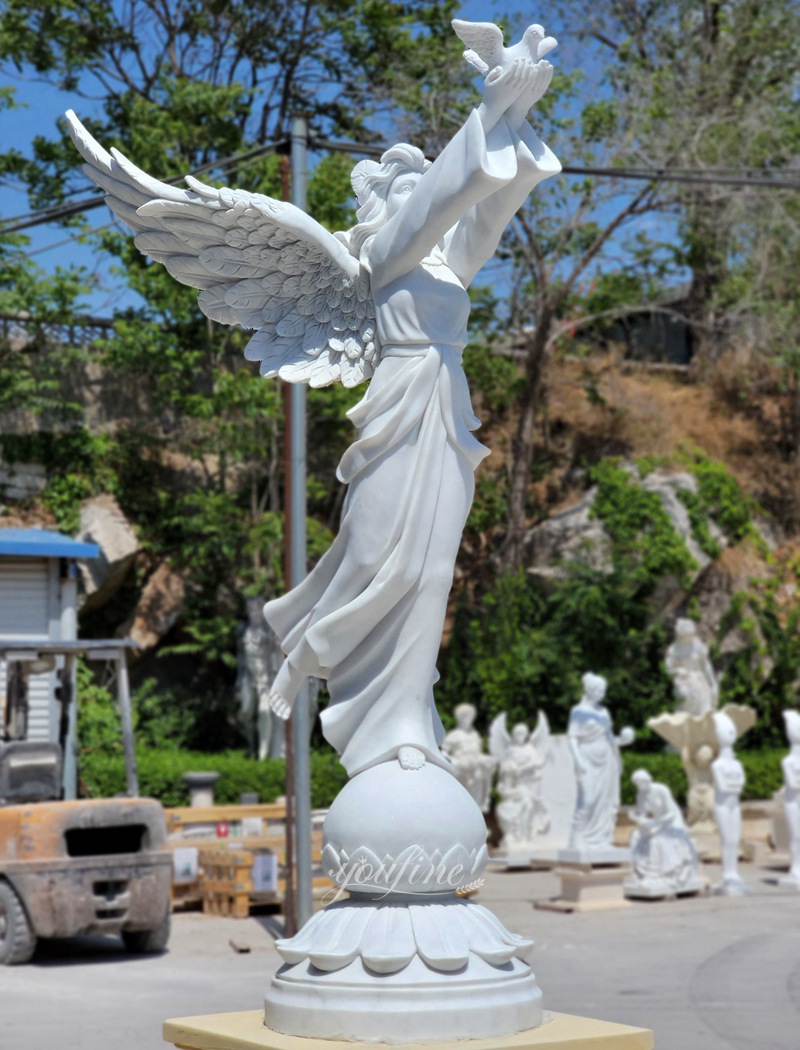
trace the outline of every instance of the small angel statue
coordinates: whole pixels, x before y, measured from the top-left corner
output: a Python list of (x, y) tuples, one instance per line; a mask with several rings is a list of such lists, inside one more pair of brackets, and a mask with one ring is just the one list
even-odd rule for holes
[(489, 751), (499, 765), (498, 790), (501, 798), (496, 810), (498, 822), (503, 832), (503, 848), (510, 852), (532, 846), (537, 835), (544, 835), (550, 828), (550, 817), (542, 796), (541, 786), (544, 767), (549, 753), (551, 736), (547, 716), (540, 709), (533, 734), (523, 723), (515, 725), (510, 734), (507, 729), (505, 712), (497, 716), (491, 724), (489, 734)]
[(301, 584), (264, 608), (286, 656), (273, 684), (271, 707), (287, 718), (304, 677), (327, 679), (330, 702), (321, 715), (324, 736), (336, 748), (350, 776), (395, 757), (406, 770), (431, 762), (452, 770), (439, 748), (444, 732), (433, 701), (435, 665), (460, 536), (473, 498), (475, 467), (489, 453), (471, 433), (477, 426), (461, 361), (470, 307), (467, 287), (495, 250), (506, 225), (538, 182), (561, 171), (558, 160), (533, 132), (525, 117), (550, 84), (553, 67), (527, 48), (487, 72), (481, 102), (432, 165), (414, 146), (401, 144), (356, 165), (352, 175), (358, 224), (334, 236), (294, 206), (243, 190), (216, 189), (187, 176), (187, 191), (154, 180), (114, 149), (108, 154), (69, 112), (70, 131), (90, 177), (106, 191), (108, 205), (134, 232), (136, 245), (180, 281), (199, 289), (198, 305), (211, 320), (257, 329), (244, 352), (265, 375), (321, 387), (339, 380), (349, 387), (371, 378), (366, 394), (348, 415), (359, 433), (339, 464), (337, 477), (349, 487), (336, 540)]

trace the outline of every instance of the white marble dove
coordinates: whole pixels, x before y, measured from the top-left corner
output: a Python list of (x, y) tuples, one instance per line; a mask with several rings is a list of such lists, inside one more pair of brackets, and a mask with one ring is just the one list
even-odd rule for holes
[(528, 59), (535, 63), (557, 46), (557, 42), (553, 37), (545, 36), (545, 30), (541, 25), (535, 24), (528, 27), (518, 43), (509, 48), (504, 47), (503, 31), (495, 24), (482, 22), (476, 23), (455, 19), (451, 23), (456, 34), (467, 46), (464, 56), (468, 63), (485, 76), (492, 70), (499, 66), (502, 71), (508, 68), (518, 59)]

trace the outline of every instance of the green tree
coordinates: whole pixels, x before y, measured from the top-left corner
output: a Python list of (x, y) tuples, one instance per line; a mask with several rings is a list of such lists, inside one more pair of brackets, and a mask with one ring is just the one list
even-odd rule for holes
[[(800, 123), (796, 102), (800, 52), (797, 36), (783, 31), (793, 15), (793, 5), (785, 0), (754, 4), (749, 0), (680, 0), (644, 5), (633, 0), (598, 4), (575, 0), (567, 7), (587, 52), (584, 78), (558, 74), (534, 121), (550, 147), (569, 163), (595, 168), (634, 167), (666, 172), (688, 167), (708, 182), (625, 182), (602, 177), (549, 180), (518, 215), (508, 243), (517, 278), (511, 320), (525, 331), (525, 378), (510, 471), (510, 511), (506, 564), (519, 564), (537, 422), (549, 356), (584, 326), (658, 302), (661, 291), (689, 273), (688, 313), (699, 351), (709, 353), (742, 338), (742, 318), (775, 317), (776, 268), (789, 280), (790, 267), (782, 266), (785, 249), (775, 244), (770, 280), (748, 257), (754, 243), (770, 227), (775, 234), (790, 216), (791, 195), (717, 184), (716, 180), (749, 170), (765, 172), (786, 168), (797, 152)], [(793, 384), (793, 348), (787, 356), (787, 381)], [(796, 222), (783, 226), (793, 242)], [(752, 295), (742, 296), (742, 282), (748, 282)], [(793, 331), (789, 347), (798, 345)]]

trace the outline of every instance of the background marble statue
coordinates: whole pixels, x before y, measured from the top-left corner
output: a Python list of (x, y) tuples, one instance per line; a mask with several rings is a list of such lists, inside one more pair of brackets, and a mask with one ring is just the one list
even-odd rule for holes
[(713, 892), (729, 895), (739, 895), (750, 892), (750, 888), (738, 874), (738, 861), (742, 824), (740, 797), (745, 784), (745, 776), (742, 764), (735, 756), (733, 746), (737, 738), (737, 728), (732, 719), (721, 710), (713, 715), (720, 752), (711, 765), (714, 788), (714, 811), (719, 833), (722, 868), (722, 880)]
[(611, 847), (620, 799), (621, 758), (619, 748), (631, 744), (635, 735), (632, 728), (626, 726), (618, 736), (614, 734), (610, 713), (602, 703), (608, 686), (604, 677), (588, 672), (583, 677), (584, 692), (579, 703), (571, 709), (568, 732), (578, 786), (578, 792), (570, 839), (569, 848), (590, 851)]
[(456, 706), (454, 714), (457, 723), (456, 728), (447, 733), (442, 744), (442, 751), (450, 760), (457, 778), (473, 797), (483, 813), (487, 813), (490, 807), (492, 780), (496, 762), (493, 757), (483, 752), (483, 739), (474, 726), (476, 710), (472, 704), (464, 703)]
[(790, 867), (789, 873), (781, 880), (782, 884), (794, 886), (800, 890), (800, 712), (786, 709), (783, 713), (787, 736), (791, 746), (790, 751), (781, 761), (784, 778), (784, 806), (789, 835)]
[[(661, 714), (648, 720), (647, 725), (678, 750), (688, 781), (687, 804), (687, 821), (701, 857), (717, 856), (719, 852), (719, 841), (714, 811), (714, 788), (712, 764), (719, 752), (719, 747), (713, 711), (701, 716), (688, 715), (685, 711)], [(756, 723), (755, 711), (747, 705), (727, 704), (722, 710), (736, 727), (737, 739)]]
[(498, 765), (498, 791), (500, 799), (496, 808), (497, 819), (503, 833), (502, 848), (512, 853), (532, 847), (537, 835), (543, 835), (549, 828), (551, 820), (541, 792), (542, 776), (550, 746), (549, 722), (541, 709), (538, 714), (536, 728), (532, 734), (524, 723), (515, 725), (509, 735), (506, 726), (506, 714), (502, 713), (493, 720), (489, 735), (491, 753)]
[(704, 884), (700, 876), (698, 854), (686, 827), (681, 812), (668, 787), (653, 780), (649, 772), (639, 768), (630, 777), (637, 789), (636, 807), (629, 813), (636, 825), (630, 843), (633, 872), (625, 882), (626, 896), (652, 898), (697, 892)]
[(679, 704), (677, 710), (699, 717), (718, 708), (718, 685), (715, 673), (709, 658), (707, 647), (698, 636), (695, 623), (691, 619), (679, 618), (675, 625), (675, 639), (667, 651), (665, 662), (673, 681), (674, 694)]

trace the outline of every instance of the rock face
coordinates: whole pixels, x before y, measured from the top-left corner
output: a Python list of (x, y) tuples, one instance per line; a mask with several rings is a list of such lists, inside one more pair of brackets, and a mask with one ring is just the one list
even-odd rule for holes
[[(593, 487), (576, 503), (562, 510), (529, 531), (525, 543), (525, 563), (529, 574), (545, 584), (564, 575), (564, 563), (580, 558), (600, 571), (611, 571), (611, 539), (601, 520), (590, 514), (598, 491)], [(681, 490), (697, 493), (697, 481), (690, 473), (655, 470), (642, 479), (636, 467), (631, 465), (627, 468), (633, 481), (646, 490), (657, 494), (674, 527), (697, 563), (691, 582), (697, 581), (714, 567), (710, 558), (699, 546), (692, 534), (690, 518), (686, 507), (678, 495)], [(665, 577), (658, 581), (650, 602), (654, 618), (661, 619), (675, 615), (687, 597), (685, 582), (675, 577)], [(714, 522), (709, 520), (708, 527), (712, 537), (722, 549), (727, 546), (727, 539)]]
[(120, 587), (132, 565), (140, 546), (134, 531), (112, 495), (104, 494), (85, 501), (81, 506), (80, 527), (77, 539), (97, 544), (100, 549), (99, 558), (78, 562), (84, 597), (80, 607), (86, 610), (103, 606)]
[(144, 650), (154, 647), (176, 622), (181, 612), (185, 596), (185, 585), (183, 577), (164, 560), (147, 581), (133, 618), (123, 631)]
[(605, 571), (611, 571), (611, 539), (599, 519), (589, 516), (598, 489), (592, 487), (577, 504), (563, 509), (530, 531), (525, 538), (524, 561), (529, 573), (544, 582), (563, 576), (562, 564), (579, 557), (587, 561), (592, 567)]
[(0, 462), (0, 498), (13, 502), (29, 500), (41, 495), (47, 485), (47, 475), (46, 470), (43, 466), (36, 464), (7, 464)]

